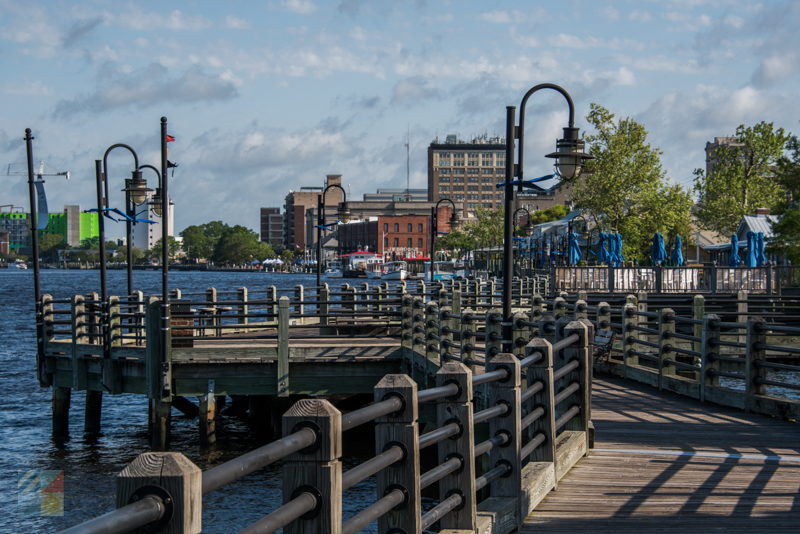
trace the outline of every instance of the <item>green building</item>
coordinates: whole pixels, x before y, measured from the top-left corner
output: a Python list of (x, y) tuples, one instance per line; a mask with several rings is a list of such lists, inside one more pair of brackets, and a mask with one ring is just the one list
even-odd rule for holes
[[(82, 213), (78, 205), (65, 205), (62, 213), (49, 213), (48, 218), (48, 224), (42, 233), (62, 235), (62, 244), (76, 247), (80, 246), (83, 240), (99, 236), (99, 222), (97, 213)], [(29, 214), (20, 212), (0, 213), (0, 231), (5, 231), (9, 233), (9, 249), (16, 252), (24, 248), (29, 248), (31, 244), (29, 224)]]

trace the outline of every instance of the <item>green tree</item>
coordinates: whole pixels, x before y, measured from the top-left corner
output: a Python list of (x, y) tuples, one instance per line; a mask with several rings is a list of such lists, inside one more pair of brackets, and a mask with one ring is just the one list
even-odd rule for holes
[(39, 248), (42, 259), (46, 261), (54, 262), (58, 260), (57, 247), (64, 242), (63, 236), (59, 234), (45, 233), (41, 238), (39, 244)]
[(776, 179), (785, 192), (784, 199), (775, 206), (775, 213), (781, 217), (772, 227), (774, 235), (767, 245), (769, 251), (790, 260), (792, 264), (800, 264), (800, 141), (796, 136), (792, 136), (786, 143), (788, 154), (781, 157), (777, 165)]
[(259, 241), (258, 236), (254, 231), (239, 225), (226, 228), (215, 245), (214, 249), (213, 258), (215, 262), (230, 264), (238, 264), (247, 263), (257, 259), (262, 261), (267, 253), (265, 249), (268, 245)]
[(733, 143), (719, 146), (710, 154), (711, 166), (709, 174), (699, 168), (694, 171), (694, 189), (699, 198), (697, 216), (703, 227), (726, 235), (735, 231), (742, 217), (760, 207), (773, 208), (784, 198), (785, 190), (775, 178), (775, 168), (782, 155), (790, 136), (781, 128), (774, 129), (773, 123), (761, 122), (749, 128), (741, 125), (737, 128)]
[(576, 207), (588, 214), (602, 231), (613, 231), (623, 234), (623, 253), (627, 259), (641, 261), (649, 257), (651, 238), (656, 231), (661, 231), (669, 241), (677, 234), (687, 237), (690, 233), (689, 219), (692, 202), (688, 190), (668, 182), (660, 160), (661, 151), (647, 142), (647, 131), (643, 125), (630, 118), (616, 119), (614, 113), (593, 102), (587, 119), (596, 131), (586, 136), (593, 159), (587, 163), (586, 172), (573, 181), (573, 198)]
[[(175, 261), (181, 249), (180, 243), (172, 236), (168, 236), (167, 244), (168, 246), (168, 261), (171, 263)], [(159, 239), (152, 248), (147, 251), (145, 255), (150, 261), (154, 261), (160, 263), (162, 256), (162, 239)], [(138, 250), (134, 248), (133, 251)]]

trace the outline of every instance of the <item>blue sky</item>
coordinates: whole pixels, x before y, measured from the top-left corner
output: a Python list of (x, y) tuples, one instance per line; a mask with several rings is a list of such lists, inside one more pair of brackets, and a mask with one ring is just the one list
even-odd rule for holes
[[(652, 144), (662, 149), (664, 166), (672, 181), (689, 185), (693, 168), (704, 166), (704, 142), (733, 132), (738, 124), (768, 120), (797, 133), (800, 116), (800, 2), (731, 0), (545, 1), (281, 0), (222, 2), (28, 1), (0, 0), (0, 165), (24, 162), (23, 129), (32, 128), (36, 137), (33, 154), (53, 171), (71, 170), (72, 179), (49, 178), (47, 188), (52, 211), (75, 202), (86, 208), (95, 203), (94, 163), (111, 143), (129, 143), (139, 152), (141, 163), (157, 164), (159, 116), (166, 115), (176, 142), (170, 144), (170, 159), (181, 165), (170, 183), (176, 206), (176, 230), (215, 219), (258, 228), (258, 207), (282, 205), (288, 189), (321, 184), (327, 173), (341, 173), (352, 199), (381, 187), (405, 187), (405, 136), (410, 131), (412, 188), (426, 186), (426, 147), (437, 136), (503, 135), (506, 105), (517, 105), (528, 87), (545, 81), (560, 84), (574, 97), (578, 125), (584, 128), (590, 102), (598, 102), (620, 116), (631, 116), (647, 126)], [(549, 172), (550, 161), (538, 156), (551, 152), (567, 117), (564, 102), (554, 94), (539, 93), (529, 102), (526, 120), (526, 173), (533, 177)], [(123, 205), (121, 189), (133, 163), (120, 150), (111, 156), (113, 205)], [(0, 204), (28, 205), (24, 177), (5, 175)]]

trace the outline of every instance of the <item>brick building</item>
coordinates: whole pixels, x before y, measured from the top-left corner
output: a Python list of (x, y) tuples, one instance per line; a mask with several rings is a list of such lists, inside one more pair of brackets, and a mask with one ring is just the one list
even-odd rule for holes
[(260, 210), (260, 241), (268, 243), (274, 247), (280, 246), (283, 241), (283, 216), (280, 211), (280, 207), (262, 207)]
[[(384, 256), (387, 260), (407, 257), (428, 256), (430, 247), (430, 215), (404, 215), (392, 216), (373, 216), (366, 220), (354, 221), (338, 226), (340, 253), (347, 253), (363, 250), (372, 251)], [(450, 206), (440, 206), (438, 216), (438, 232), (449, 232)]]
[[(283, 221), (283, 244), (286, 249), (297, 251), (303, 251), (307, 248), (315, 245), (314, 239), (315, 233), (308, 231), (307, 210), (316, 210), (318, 199), (323, 192), (324, 187), (301, 187), (299, 191), (290, 191), (285, 198)], [(325, 196), (325, 213), (327, 222), (336, 221), (336, 213), (338, 205), (342, 202), (343, 194), (339, 188), (332, 188)], [(326, 176), (325, 187), (332, 184), (341, 185), (341, 175), (332, 174)]]

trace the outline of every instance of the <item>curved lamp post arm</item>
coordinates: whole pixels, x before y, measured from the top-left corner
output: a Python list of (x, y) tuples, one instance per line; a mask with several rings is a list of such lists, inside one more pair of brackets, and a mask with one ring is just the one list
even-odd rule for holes
[(156, 175), (158, 180), (158, 187), (161, 188), (162, 186), (162, 179), (160, 171), (154, 166), (149, 164), (143, 164), (145, 165), (141, 165), (137, 168), (140, 170), (145, 169), (149, 169), (153, 171)]
[(543, 83), (535, 86), (528, 90), (522, 99), (519, 112), (519, 126), (515, 137), (519, 138), (518, 159), (515, 175), (520, 181), (518, 187), (518, 191), (522, 191), (522, 186), (521, 182), (523, 175), (524, 153), (524, 133), (525, 111), (527, 101), (531, 95), (540, 90), (545, 89), (551, 89), (556, 91), (563, 95), (567, 102), (569, 110), (568, 128), (574, 128), (574, 104), (572, 98), (563, 88), (555, 84), (549, 83)]
[(102, 170), (103, 176), (104, 192), (103, 190), (105, 207), (108, 207), (109, 198), (108, 187), (108, 179), (107, 162), (109, 154), (111, 151), (117, 148), (123, 148), (128, 150), (132, 155), (134, 159), (134, 169), (139, 170), (139, 164), (138, 155), (132, 147), (123, 143), (118, 143), (108, 147), (103, 156), (103, 166)]

